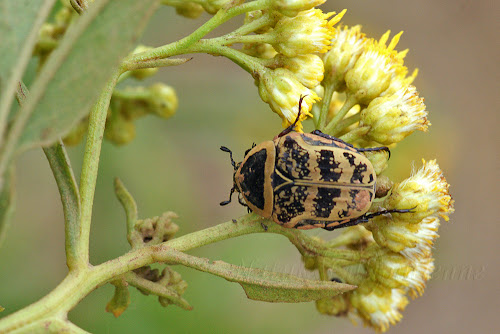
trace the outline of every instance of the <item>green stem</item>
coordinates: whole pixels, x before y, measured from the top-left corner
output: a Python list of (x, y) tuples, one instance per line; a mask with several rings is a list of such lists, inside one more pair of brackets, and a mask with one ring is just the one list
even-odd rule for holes
[(342, 132), (342, 130), (355, 123), (360, 121), (361, 113), (359, 112), (355, 114), (344, 119), (340, 121), (336, 127), (336, 131), (335, 129), (332, 133), (333, 136), (338, 136), (338, 134)]
[(207, 40), (201, 40), (190, 48), (185, 51), (191, 53), (206, 53), (220, 55), (224, 56), (234, 62), (250, 74), (264, 70), (264, 67), (257, 58), (253, 57), (242, 52), (226, 46), (220, 44), (209, 39)]
[(152, 94), (151, 93), (148, 89), (125, 89), (127, 90), (119, 89), (114, 89), (113, 93), (112, 94), (113, 98), (117, 98), (125, 100), (146, 100), (150, 99)]
[[(264, 220), (256, 214), (250, 214), (240, 218), (235, 222), (231, 221), (167, 241), (161, 244), (133, 250), (124, 255), (94, 267), (86, 266), (77, 271), (70, 271), (66, 278), (50, 293), (35, 303), (19, 311), (8, 316), (0, 321), (0, 333), (7, 332), (32, 324), (43, 319), (49, 318), (56, 314), (65, 314), (94, 289), (130, 271), (156, 262), (179, 263), (184, 263), (178, 253), (242, 235), (254, 233), (267, 233), (261, 224)], [(309, 237), (297, 230), (284, 228), (269, 221), (267, 232), (281, 234), (287, 237), (294, 243), (303, 242), (302, 250), (317, 255), (323, 256), (336, 255), (340, 258), (355, 260), (360, 258), (360, 252), (341, 250), (337, 253), (327, 251), (320, 240)], [(200, 265), (201, 271), (207, 264)]]
[(150, 60), (167, 58), (172, 56), (186, 53), (185, 50), (205, 36), (220, 25), (234, 17), (244, 13), (262, 8), (265, 6), (268, 0), (256, 0), (233, 7), (227, 10), (223, 9), (219, 10), (215, 15), (190, 35), (176, 42), (141, 53), (128, 56), (124, 61), (122, 66), (125, 68), (131, 67), (133, 63), (148, 61)]
[(269, 34), (240, 35), (240, 34), (231, 33), (227, 35), (210, 39), (216, 43), (222, 45), (231, 45), (237, 43), (268, 43), (273, 41), (273, 36)]
[(333, 94), (337, 89), (337, 87), (327, 79), (323, 84), (324, 88), (324, 93), (323, 98), (320, 103), (321, 103), (321, 107), (317, 124), (317, 128), (318, 128), (324, 132), (326, 132), (325, 127), (328, 116), (329, 111), (331, 102), (332, 100)]
[(337, 124), (343, 119), (350, 109), (358, 103), (357, 100), (356, 96), (353, 94), (348, 94), (345, 102), (341, 109), (337, 112), (329, 123), (325, 126), (324, 131), (324, 132), (329, 134), (338, 131)]
[(101, 147), (109, 104), (115, 85), (120, 73), (117, 71), (109, 81), (92, 110), (89, 117), (89, 126), (82, 167), (80, 182), (81, 214), (76, 252), (78, 255), (78, 265), (81, 267), (87, 266), (89, 261), (89, 238), (92, 214), (92, 209), (98, 170)]
[(344, 141), (349, 143), (353, 143), (369, 132), (370, 128), (369, 126), (364, 126), (355, 129), (341, 136), (340, 139)]

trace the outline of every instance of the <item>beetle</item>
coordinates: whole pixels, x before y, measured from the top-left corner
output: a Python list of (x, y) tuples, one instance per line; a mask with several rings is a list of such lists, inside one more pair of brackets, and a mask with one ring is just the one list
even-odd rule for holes
[(299, 101), (299, 111), (295, 122), (285, 129), (272, 140), (263, 142), (248, 149), (242, 162), (236, 163), (233, 159), (231, 150), (222, 145), (221, 150), (229, 153), (231, 162), (234, 169), (233, 183), (228, 200), (220, 203), (221, 206), (230, 203), (234, 191), (239, 192), (238, 201), (250, 210), (265, 218), (269, 218), (283, 227), (303, 229), (322, 228), (328, 230), (350, 226), (365, 222), (378, 215), (396, 212), (403, 213), (412, 210), (383, 210), (373, 213), (367, 213), (375, 197), (376, 181), (376, 174), (371, 163), (362, 153), (368, 151), (386, 151), (390, 152), (387, 147), (357, 148), (339, 139), (316, 130), (310, 133), (300, 133), (293, 130), (300, 117), (303, 96)]

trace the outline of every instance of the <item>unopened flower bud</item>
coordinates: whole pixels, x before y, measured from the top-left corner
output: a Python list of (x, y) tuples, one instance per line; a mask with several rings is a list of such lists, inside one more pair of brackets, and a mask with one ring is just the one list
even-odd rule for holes
[(166, 119), (172, 116), (176, 112), (178, 105), (178, 101), (177, 96), (174, 89), (166, 84), (158, 83), (153, 85), (148, 88), (151, 94), (151, 97), (148, 102), (153, 112), (159, 116)]

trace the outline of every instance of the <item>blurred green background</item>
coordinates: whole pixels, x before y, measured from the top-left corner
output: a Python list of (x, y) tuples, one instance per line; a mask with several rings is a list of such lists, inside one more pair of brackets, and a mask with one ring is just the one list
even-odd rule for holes
[[(449, 223), (442, 224), (435, 251), (436, 271), (423, 296), (411, 302), (405, 311), (403, 321), (391, 329), (391, 333), (499, 333), (500, 326), (494, 317), (500, 308), (498, 258), (500, 225), (496, 210), (499, 162), (498, 157), (498, 43), (494, 43), (498, 26), (494, 13), (500, 9), (499, 2), (461, 0), (435, 1), (427, 0), (331, 1), (321, 7), (326, 11), (348, 9), (343, 22), (349, 25), (361, 24), (368, 36), (377, 38), (389, 28), (395, 33), (405, 30), (397, 50), (411, 48), (405, 63), (412, 71), (416, 66), (421, 70), (415, 84), (426, 101), (432, 126), (427, 134), (415, 133), (392, 151), (390, 174), (397, 181), (409, 176), (412, 164), (419, 166), (421, 158), (437, 159), (451, 187), (450, 191), (456, 202), (456, 212)], [(113, 178), (119, 175), (137, 200), (141, 217), (156, 216), (169, 209), (179, 214), (180, 235), (220, 223), (243, 214), (246, 210), (236, 203), (221, 208), (218, 203), (226, 198), (231, 185), (232, 169), (227, 155), (218, 149), (222, 144), (231, 148), (238, 160), (252, 143), (270, 139), (281, 130), (281, 120), (261, 101), (251, 76), (225, 58), (196, 54), (193, 60), (182, 66), (162, 70), (146, 84), (161, 81), (175, 87), (179, 98), (179, 109), (174, 117), (166, 121), (151, 117), (139, 120), (136, 140), (124, 147), (116, 147), (106, 142), (103, 147), (91, 237), (91, 261), (96, 264), (118, 256), (127, 251), (124, 214), (113, 193)], [(318, 314), (313, 303), (291, 304), (271, 304), (248, 300), (239, 285), (193, 270), (175, 267), (189, 284), (185, 297), (195, 309), (189, 312), (172, 306), (162, 309), (155, 298), (132, 291), (132, 303), (125, 313), (117, 319), (103, 310), (114, 290), (108, 285), (94, 292), (70, 313), (70, 319), (86, 330), (95, 333), (183, 333), (187, 332), (226, 333), (332, 333), (370, 333), (359, 324), (355, 328), (347, 319), (337, 319)], [(66, 274), (64, 251), (62, 210), (56, 186), (42, 151), (31, 151), (21, 156), (17, 164), (17, 207), (8, 236), (0, 252), (0, 304), (5, 307), (4, 316), (40, 298), (56, 286)], [(227, 262), (314, 277), (303, 270), (298, 252), (282, 236), (261, 234), (245, 236), (195, 250), (193, 254)], [(142, 39), (145, 45), (158, 46), (179, 39), (198, 27), (208, 16), (195, 20), (181, 18), (170, 8), (162, 8), (153, 17)], [(75, 172), (79, 176), (83, 144), (69, 150)], [(329, 237), (340, 232), (311, 231), (313, 235)], [(241, 19), (237, 18), (228, 26), (236, 27)]]

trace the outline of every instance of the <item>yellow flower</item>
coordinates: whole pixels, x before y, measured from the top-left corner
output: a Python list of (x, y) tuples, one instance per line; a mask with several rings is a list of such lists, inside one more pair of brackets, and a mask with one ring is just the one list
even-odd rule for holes
[(381, 144), (388, 145), (399, 142), (416, 130), (426, 131), (430, 123), (427, 119), (427, 113), (423, 99), (419, 97), (414, 86), (409, 86), (398, 91), (391, 95), (387, 95), (375, 98), (370, 103), (361, 113), (360, 126), (370, 126), (370, 131), (366, 134), (368, 138)]
[(299, 12), (304, 11), (323, 4), (327, 0), (275, 0), (271, 2), (271, 8), (275, 10), (284, 15), (291, 17), (296, 16)]
[(391, 289), (377, 283), (369, 279), (360, 284), (358, 288), (351, 295), (351, 304), (365, 324), (372, 327), (377, 331), (384, 332), (388, 330), (389, 326), (394, 324), (401, 320), (402, 316), (401, 311), (403, 311), (408, 302), (403, 290), (399, 289)]
[(331, 40), (335, 32), (334, 25), (341, 19), (345, 12), (344, 11), (337, 15), (329, 21), (327, 19), (336, 13), (333, 12), (325, 14), (319, 9), (312, 9), (300, 12), (294, 17), (283, 17), (277, 23), (272, 33), (268, 42), (273, 45), (276, 50), (288, 57), (294, 57), (301, 54), (320, 53), (324, 53), (330, 49)]
[(421, 295), (425, 287), (425, 283), (429, 279), (432, 272), (434, 270), (433, 259), (429, 256), (421, 258), (409, 259), (401, 254), (388, 250), (384, 250), (380, 254), (369, 259), (366, 266), (367, 271), (371, 280), (379, 283), (389, 288), (396, 288), (411, 292), (411, 296)]
[(325, 71), (325, 76), (330, 76), (330, 83), (338, 87), (337, 91), (343, 90), (345, 85), (345, 78), (346, 72), (352, 68), (364, 49), (364, 46), (366, 42), (365, 34), (361, 33), (361, 26), (358, 25), (350, 28), (344, 25), (343, 29), (338, 28), (331, 42), (331, 49), (324, 55)]
[(423, 167), (414, 174), (413, 176), (394, 186), (391, 194), (384, 202), (384, 207), (392, 209), (412, 209), (411, 213), (394, 213), (392, 215), (399, 219), (411, 222), (418, 222), (429, 216), (442, 216), (447, 222), (449, 219), (448, 215), (454, 212), (453, 204), (454, 202), (448, 191), (449, 185), (443, 175), (438, 165), (434, 159), (428, 162), (423, 161)]
[(429, 256), (423, 257), (416, 258), (412, 260), (412, 265), (414, 269), (409, 275), (408, 281), (412, 283), (408, 286), (407, 290), (411, 298), (415, 298), (422, 295), (425, 287), (425, 283), (430, 279), (431, 275), (435, 268), (434, 263), (434, 259)]
[(357, 60), (352, 69), (348, 70), (345, 77), (346, 85), (349, 92), (355, 95), (360, 103), (368, 104), (382, 93), (389, 87), (392, 78), (405, 73), (406, 69), (403, 65), (403, 60), (407, 50), (399, 53), (393, 49), (398, 42), (402, 32), (393, 37), (389, 45), (385, 45), (389, 35), (390, 30), (383, 35), (379, 41), (369, 40), (366, 42), (364, 50)]
[(307, 54), (305, 55), (301, 55), (291, 58), (286, 57), (282, 55), (275, 56), (275, 66), (284, 68), (290, 71), (294, 74), (298, 81), (308, 88), (313, 88), (319, 85), (323, 79), (324, 67), (323, 62), (320, 57), (312, 54)]
[[(310, 113), (312, 106), (319, 98), (315, 92), (302, 85), (290, 71), (282, 68), (274, 70), (265, 70), (258, 79), (259, 89), (259, 93), (263, 101), (269, 104), (272, 110), (282, 118), (284, 127), (291, 125), (297, 117), (298, 111), (298, 103), (301, 96), (306, 96), (302, 102), (302, 113), (299, 121), (303, 121), (308, 116), (312, 116)], [(295, 130), (301, 131), (301, 124), (299, 123)]]
[(425, 257), (431, 253), (434, 242), (438, 237), (439, 218), (435, 217), (428, 217), (417, 223), (414, 223), (398, 219), (393, 219), (381, 216), (373, 219), (372, 230), (374, 239), (379, 245), (387, 248), (395, 252), (398, 252), (410, 259)]

